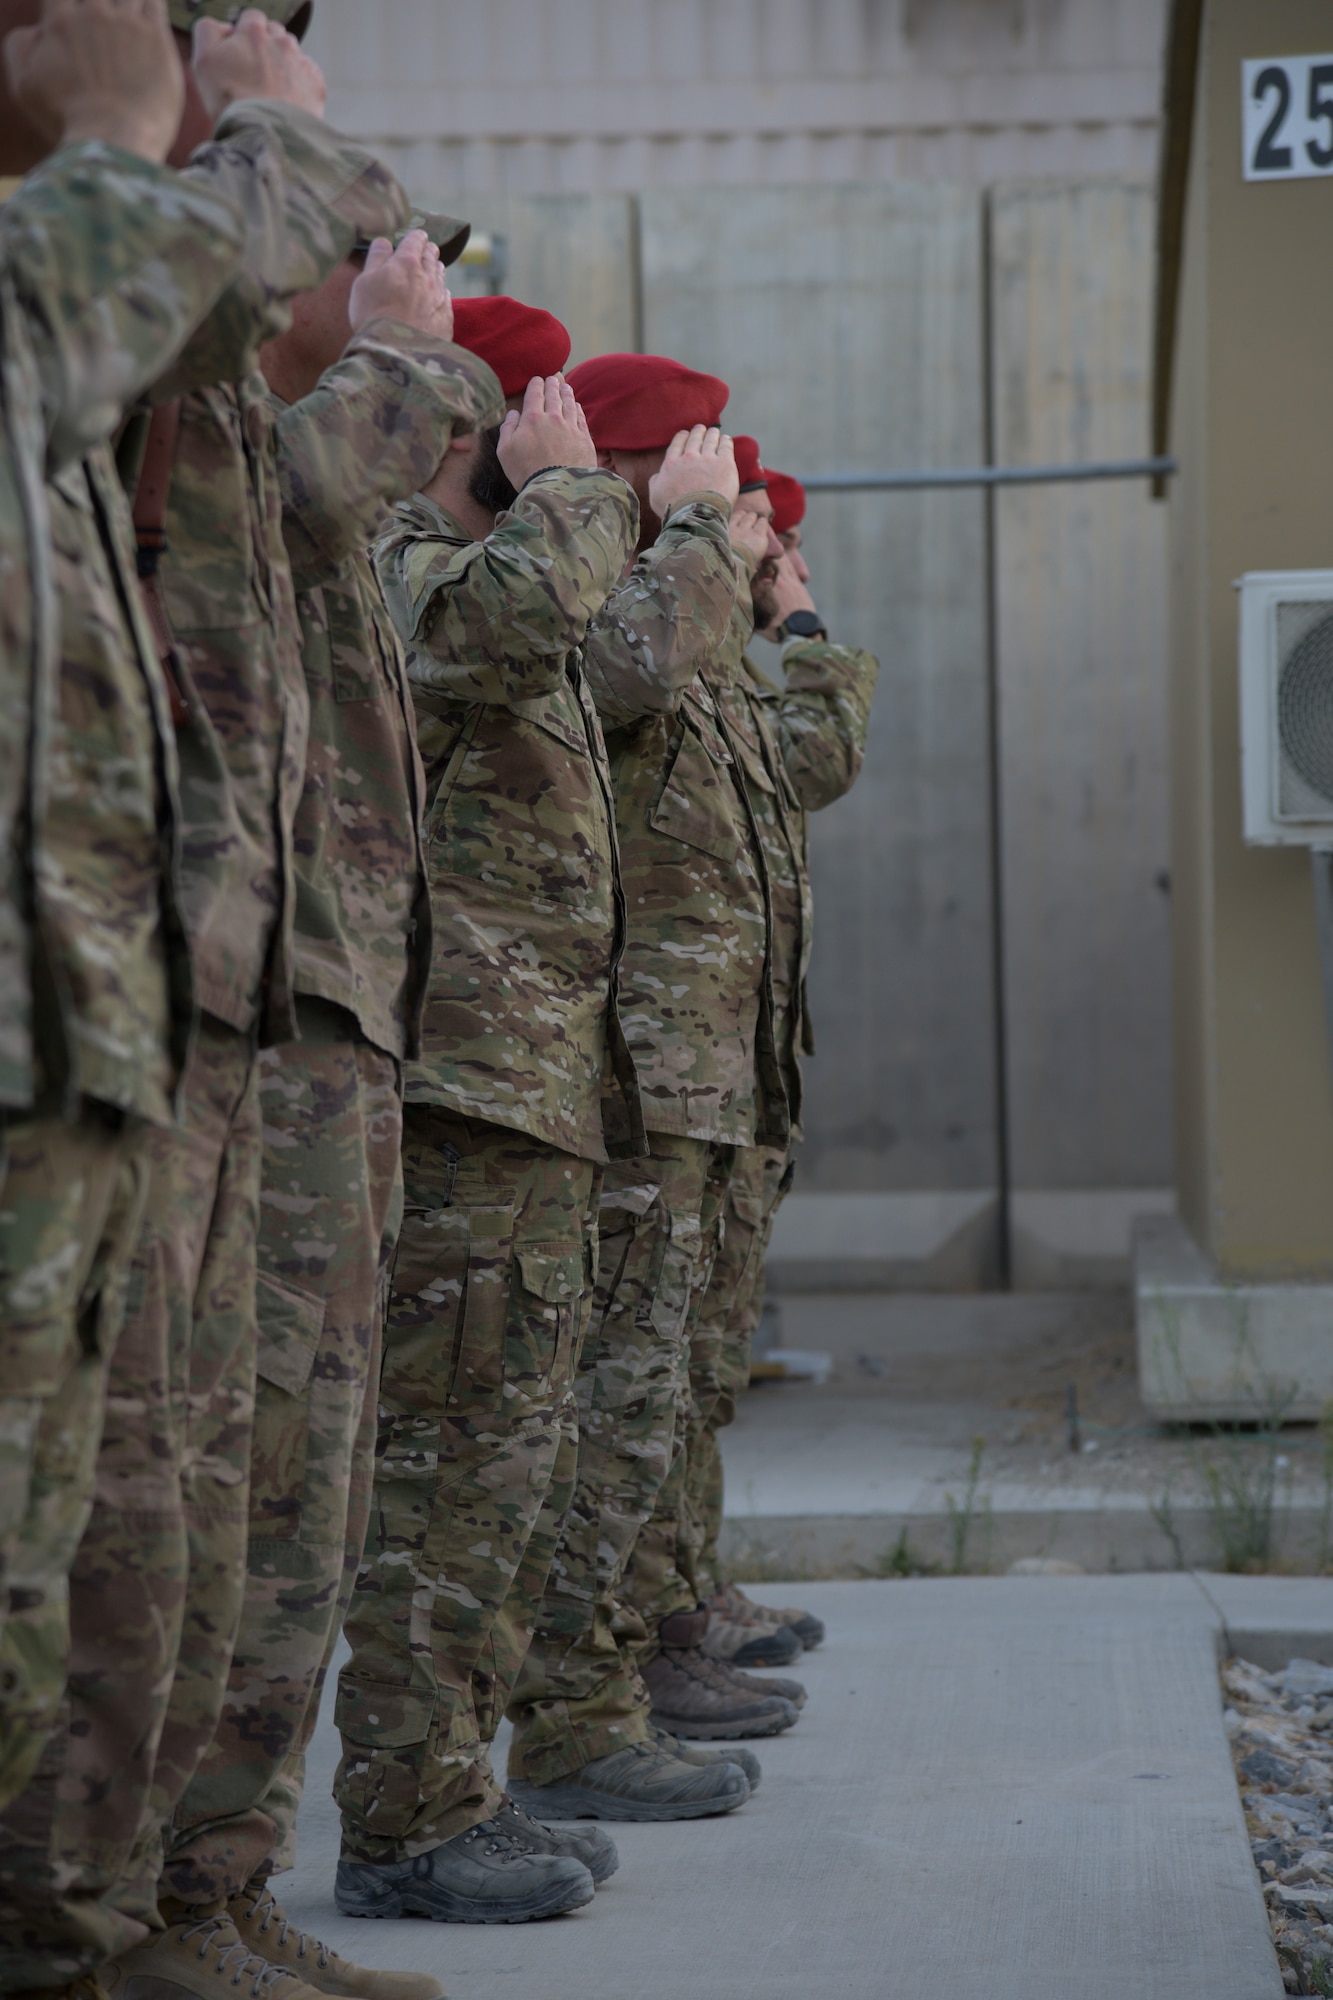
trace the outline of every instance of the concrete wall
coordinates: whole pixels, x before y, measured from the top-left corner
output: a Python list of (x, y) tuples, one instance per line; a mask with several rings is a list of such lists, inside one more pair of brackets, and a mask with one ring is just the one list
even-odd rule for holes
[[(1015, 1264), (1019, 1281), (1049, 1284), (1123, 1263), (1132, 1216), (1167, 1205), (1172, 1176), (1164, 512), (1143, 482), (1004, 490), (995, 498), (1003, 954)], [(1107, 181), (1003, 186), (991, 195), (992, 353), (995, 458), (1006, 465), (1134, 458), (1144, 453), (1155, 201), (1143, 183)]]
[(1333, 182), (1245, 183), (1241, 177), (1240, 66), (1243, 57), (1325, 51), (1333, 32), (1324, 0), (1211, 0), (1205, 18), (1173, 395), (1172, 443), (1183, 464), (1172, 500), (1172, 756), (1178, 1152), (1183, 1213), (1199, 1245), (1218, 1260), (1225, 1279), (1333, 1275), (1333, 1110), (1308, 858), (1303, 853), (1244, 848), (1240, 813), (1235, 578), (1247, 570), (1333, 564), (1333, 491), (1327, 473), (1329, 326), (1333, 321), (1333, 269), (1324, 251), (1333, 230)]
[(661, 186), (948, 179), (986, 182), (1013, 175), (1151, 174), (1154, 165), (1163, 0), (483, 0), (396, 0), (371, 8), (362, 0), (317, 0), (310, 47), (327, 69), (335, 121), (377, 142), (410, 184), (442, 194), (613, 192)]

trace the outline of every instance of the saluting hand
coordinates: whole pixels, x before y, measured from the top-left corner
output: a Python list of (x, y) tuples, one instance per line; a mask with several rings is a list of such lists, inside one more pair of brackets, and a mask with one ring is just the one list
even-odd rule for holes
[(34, 126), (57, 144), (100, 139), (155, 162), (163, 162), (176, 136), (184, 104), (184, 83), (163, 0), (45, 0), (38, 23), (12, 30), (4, 39), (3, 52), (12, 97)]
[(817, 607), (806, 584), (799, 575), (789, 553), (783, 553), (772, 577), (757, 577), (752, 584), (752, 594), (758, 629), (763, 636), (777, 639), (781, 627), (790, 613), (797, 610), (816, 611)]
[(508, 412), (501, 429), (496, 452), (505, 474), (517, 490), (537, 472), (554, 467), (596, 467), (597, 454), (582, 410), (562, 373), (530, 379), (521, 410)]
[(735, 464), (733, 439), (716, 427), (697, 426), (677, 433), (669, 445), (659, 470), (648, 483), (649, 504), (659, 520), (665, 519), (668, 509), (689, 494), (708, 491), (733, 504), (739, 492), (739, 478)]
[(438, 247), (422, 229), (409, 231), (395, 249), (386, 237), (377, 239), (370, 246), (363, 270), (352, 286), (347, 304), (353, 334), (375, 316), (389, 316), (419, 331), (448, 341), (453, 335), (453, 305)]
[(287, 30), (255, 8), (247, 8), (232, 27), (209, 16), (195, 22), (192, 67), (201, 102), (215, 121), (229, 104), (244, 98), (265, 98), (285, 102), (322, 118), (328, 93), (322, 72)]

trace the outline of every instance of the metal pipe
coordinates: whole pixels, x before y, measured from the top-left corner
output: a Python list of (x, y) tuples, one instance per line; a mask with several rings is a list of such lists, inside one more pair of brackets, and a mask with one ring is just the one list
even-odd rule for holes
[(1025, 467), (996, 466), (932, 471), (877, 472), (848, 472), (803, 476), (800, 481), (808, 492), (874, 490), (913, 490), (939, 488), (993, 487), (1138, 478), (1166, 478), (1178, 468), (1173, 457), (1155, 457), (1136, 460)]

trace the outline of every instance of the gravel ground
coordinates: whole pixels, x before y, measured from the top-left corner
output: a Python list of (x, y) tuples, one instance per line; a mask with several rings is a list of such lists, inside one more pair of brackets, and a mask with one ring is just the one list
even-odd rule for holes
[(1255, 1860), (1263, 1884), (1274, 1941), (1288, 1994), (1333, 1996), (1333, 1669), (1296, 1658), (1279, 1674), (1270, 1674), (1239, 1658), (1224, 1667), (1225, 1717)]

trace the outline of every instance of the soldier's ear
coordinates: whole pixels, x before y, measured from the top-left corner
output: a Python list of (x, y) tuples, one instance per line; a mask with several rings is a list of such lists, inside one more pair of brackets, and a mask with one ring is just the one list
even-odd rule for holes
[(607, 448), (599, 447), (597, 451), (597, 464), (600, 469), (615, 470), (614, 453)]

